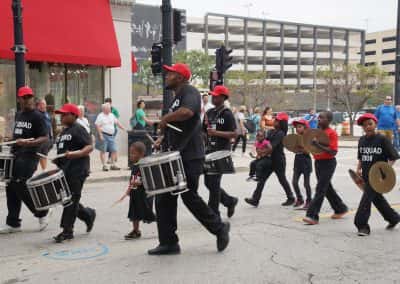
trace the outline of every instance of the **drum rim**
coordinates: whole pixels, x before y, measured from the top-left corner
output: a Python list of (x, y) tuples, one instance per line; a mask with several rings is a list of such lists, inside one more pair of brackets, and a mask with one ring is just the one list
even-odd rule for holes
[[(172, 192), (178, 190), (179, 190), (178, 185), (177, 185), (173, 187), (170, 187), (162, 189), (158, 189), (149, 191), (150, 190), (145, 189), (146, 194), (149, 196), (153, 196), (159, 194), (167, 193)], [(187, 187), (187, 183), (185, 180), (185, 184)]]
[(4, 153), (0, 152), (0, 160), (14, 160), (15, 158), (13, 154), (9, 153)]
[[(41, 186), (49, 183), (50, 182), (61, 179), (64, 175), (63, 171), (60, 169), (54, 169), (56, 170), (52, 170), (41, 173), (28, 179), (26, 183), (27, 187), (32, 187)], [(47, 173), (52, 173), (50, 172), (54, 172), (54, 174), (47, 176), (44, 178), (36, 180), (40, 175), (43, 175)]]
[[(227, 150), (220, 150), (222, 151), (218, 151), (207, 154), (205, 158), (206, 162), (208, 161), (212, 161), (221, 159), (229, 157), (231, 157), (231, 151)], [(214, 158), (214, 156), (218, 156), (218, 157), (216, 157), (217, 159)], [(218, 155), (221, 155), (219, 156)]]
[(180, 153), (181, 152), (175, 151), (173, 152), (165, 152), (153, 155), (146, 157), (139, 162), (139, 167), (145, 167), (162, 164), (165, 162), (169, 162), (178, 160), (182, 159)]

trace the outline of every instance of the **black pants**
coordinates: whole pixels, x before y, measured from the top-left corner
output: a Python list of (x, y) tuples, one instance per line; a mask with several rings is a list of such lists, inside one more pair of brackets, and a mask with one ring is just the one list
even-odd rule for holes
[(396, 223), (400, 218), (399, 214), (392, 208), (383, 195), (378, 193), (374, 191), (368, 183), (367, 183), (365, 187), (364, 192), (359, 205), (354, 221), (355, 226), (359, 229), (367, 228), (368, 230), (370, 229), (368, 223), (369, 218), (371, 213), (371, 203), (373, 203), (385, 220), (390, 223)]
[[(217, 214), (210, 208), (207, 205), (198, 194), (199, 178), (203, 170), (203, 160), (194, 160), (183, 162), (187, 180), (187, 186), (189, 190), (181, 195), (184, 204), (200, 223), (211, 233), (217, 235), (224, 226)], [(179, 239), (176, 233), (177, 227), (177, 197), (168, 193), (156, 195), (156, 212), (159, 241), (160, 245), (169, 245), (178, 243)]]
[(232, 150), (233, 152), (235, 151), (238, 144), (241, 139), (242, 141), (242, 153), (245, 153), (246, 152), (247, 140), (247, 135), (245, 134), (243, 135), (238, 135), (233, 146)]
[(296, 196), (298, 200), (302, 201), (304, 200), (299, 187), (299, 180), (301, 176), (302, 174), (303, 176), (303, 181), (304, 187), (306, 190), (307, 202), (310, 202), (312, 198), (311, 191), (310, 181), (310, 177), (312, 170), (312, 165), (311, 158), (309, 155), (297, 154), (295, 158), (294, 165), (293, 176), (292, 181), (292, 185), (294, 189)]
[(262, 177), (266, 175), (266, 174), (272, 166), (272, 162), (270, 157), (266, 157), (262, 158), (253, 160), (250, 164), (250, 167), (249, 176), (253, 176)]
[(14, 161), (13, 176), (12, 180), (8, 184), (6, 188), (6, 195), (7, 201), (8, 215), (6, 220), (6, 224), (12, 227), (21, 227), (21, 219), (19, 218), (21, 209), (22, 201), (25, 204), (35, 217), (40, 218), (45, 217), (48, 213), (48, 211), (37, 211), (35, 208), (31, 197), (26, 186), (26, 181), (32, 177), (37, 168), (39, 160), (35, 157), (19, 157), (17, 156)]
[(346, 212), (348, 209), (331, 184), (331, 180), (334, 174), (337, 163), (335, 158), (330, 160), (315, 160), (315, 170), (317, 178), (317, 182), (316, 191), (314, 196), (311, 202), (308, 210), (306, 216), (319, 221), (319, 213), (322, 206), (323, 201), (326, 196), (332, 208), (336, 214), (340, 214)]
[(205, 175), (204, 178), (205, 184), (209, 191), (210, 192), (209, 197), (208, 206), (220, 217), (219, 207), (219, 203), (226, 207), (232, 206), (235, 202), (235, 198), (229, 195), (225, 190), (221, 188), (221, 183), (222, 175)]
[(83, 185), (86, 177), (66, 177), (72, 196), (71, 201), (73, 202), (68, 206), (64, 207), (61, 219), (60, 227), (69, 232), (73, 231), (74, 224), (77, 217), (81, 220), (87, 224), (92, 220), (92, 213), (91, 209), (83, 206), (80, 202)]
[[(279, 182), (283, 188), (285, 192), (288, 199), (295, 199), (292, 192), (288, 181), (285, 174), (286, 166), (286, 161), (284, 156), (279, 160), (270, 160), (270, 158), (266, 158), (262, 159), (263, 163), (259, 162), (257, 164), (256, 174), (258, 179), (258, 181), (256, 189), (253, 194), (252, 199), (258, 202), (260, 201), (265, 184), (271, 174), (274, 172), (278, 178)], [(270, 164), (272, 166), (267, 166)]]

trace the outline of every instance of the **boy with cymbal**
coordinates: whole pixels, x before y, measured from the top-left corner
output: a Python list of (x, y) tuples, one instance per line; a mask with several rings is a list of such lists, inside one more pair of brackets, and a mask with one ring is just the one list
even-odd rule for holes
[(376, 133), (377, 119), (373, 114), (366, 113), (357, 120), (357, 124), (363, 127), (365, 135), (360, 138), (358, 148), (358, 160), (357, 173), (364, 179), (365, 183), (364, 192), (359, 205), (355, 218), (354, 223), (358, 230), (358, 236), (368, 236), (370, 233), (370, 228), (368, 222), (371, 211), (371, 203), (373, 203), (380, 213), (389, 224), (386, 228), (389, 230), (394, 229), (396, 225), (400, 222), (400, 215), (392, 208), (383, 195), (375, 191), (372, 187), (369, 181), (369, 171), (374, 164), (378, 162), (387, 162), (392, 166), (399, 157), (399, 155), (389, 140), (381, 134)]

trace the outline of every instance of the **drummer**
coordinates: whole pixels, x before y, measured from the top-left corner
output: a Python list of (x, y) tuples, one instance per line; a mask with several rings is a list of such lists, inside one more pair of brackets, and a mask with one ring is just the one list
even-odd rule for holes
[(357, 211), (354, 222), (358, 230), (358, 236), (368, 236), (370, 233), (370, 227), (368, 223), (371, 211), (371, 203), (373, 203), (385, 220), (389, 223), (386, 228), (389, 230), (394, 229), (396, 225), (400, 222), (400, 215), (392, 208), (383, 195), (373, 190), (369, 182), (369, 169), (377, 162), (383, 161), (388, 162), (392, 166), (399, 159), (399, 155), (389, 140), (380, 134), (376, 133), (377, 118), (372, 114), (366, 113), (357, 120), (357, 124), (363, 127), (365, 135), (359, 139), (358, 154), (358, 160), (357, 173), (364, 179), (365, 183), (364, 192)]
[(85, 223), (87, 227), (87, 233), (92, 230), (96, 216), (96, 211), (91, 208), (83, 206), (80, 202), (82, 188), (86, 179), (89, 174), (90, 164), (89, 155), (93, 150), (91, 138), (87, 131), (80, 125), (76, 121), (79, 116), (80, 112), (77, 106), (73, 104), (66, 104), (54, 113), (61, 115), (61, 119), (64, 129), (56, 139), (57, 153), (66, 155), (65, 157), (55, 160), (56, 165), (63, 171), (72, 194), (72, 204), (64, 208), (62, 215), (60, 227), (64, 229), (61, 233), (54, 237), (55, 242), (60, 243), (66, 240), (73, 239), (73, 230), (75, 221), (77, 217)]
[[(163, 142), (163, 149), (167, 149), (180, 152), (187, 180), (188, 191), (181, 194), (184, 203), (200, 223), (211, 233), (217, 236), (217, 247), (218, 251), (222, 251), (228, 246), (230, 225), (222, 222), (218, 216), (202, 199), (198, 193), (199, 177), (203, 173), (204, 153), (204, 147), (202, 139), (200, 115), (201, 115), (201, 97), (199, 91), (188, 83), (191, 77), (191, 72), (188, 66), (182, 63), (178, 63), (172, 66), (163, 65), (166, 72), (166, 82), (167, 88), (175, 91), (175, 96), (170, 105), (168, 114), (162, 117), (159, 126), (164, 132), (166, 138), (162, 141), (161, 138), (157, 140), (155, 146), (159, 146)], [(159, 246), (147, 252), (151, 255), (174, 254), (180, 254), (179, 240), (176, 233), (177, 227), (177, 197), (168, 193), (156, 195), (156, 210), (159, 239)], [(183, 130), (183, 133), (167, 128), (166, 130), (167, 122)]]
[[(13, 135), (13, 140), (17, 140), (12, 149), (14, 156), (13, 177), (6, 187), (6, 193), (8, 213), (5, 226), (0, 228), (0, 234), (15, 233), (21, 231), (21, 221), (20, 217), (21, 205), (21, 200), (39, 221), (39, 231), (43, 230), (47, 227), (48, 223), (47, 217), (48, 211), (37, 211), (29, 194), (26, 185), (26, 181), (32, 177), (37, 168), (39, 162), (39, 158), (36, 154), (40, 146), (48, 141), (48, 134), (46, 125), (42, 114), (35, 109), (34, 98), (34, 94), (31, 88), (27, 87), (21, 87), (18, 91), (18, 99), (21, 109), (15, 116), (15, 123)], [(29, 137), (34, 139), (28, 141)]]
[[(209, 93), (212, 97), (212, 103), (215, 107), (207, 111), (203, 124), (204, 132), (205, 130), (207, 136), (206, 145), (206, 154), (224, 150), (231, 151), (231, 145), (230, 141), (237, 136), (235, 131), (236, 127), (235, 120), (232, 111), (224, 105), (225, 101), (229, 98), (230, 94), (229, 89), (221, 85), (216, 87)], [(215, 174), (209, 175), (205, 174), (205, 184), (210, 192), (208, 204), (213, 211), (220, 216), (219, 207), (219, 203), (223, 204), (227, 209), (227, 215), (230, 219), (234, 214), (235, 208), (238, 202), (238, 198), (230, 196), (225, 190), (221, 188), (221, 184), (222, 174)]]

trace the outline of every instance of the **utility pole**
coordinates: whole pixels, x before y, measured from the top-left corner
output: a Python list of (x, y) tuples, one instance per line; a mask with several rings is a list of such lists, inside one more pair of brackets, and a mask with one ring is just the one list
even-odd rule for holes
[[(168, 65), (172, 65), (172, 48), (173, 44), (172, 21), (172, 12), (173, 12), (170, 0), (162, 0), (162, 4), (161, 8), (162, 14), (162, 60), (163, 64)], [(165, 84), (166, 74), (163, 70), (163, 116), (168, 112), (168, 108), (172, 98), (172, 92), (166, 88), (166, 82)]]
[[(21, 0), (13, 0), (12, 5), (14, 28), (14, 45), (13, 50), (15, 54), (16, 91), (17, 93), (19, 88), (25, 85), (25, 56), (26, 48), (24, 44), (23, 37), (23, 24), (22, 9), (23, 11)], [(18, 101), (17, 103), (17, 110), (18, 108)]]
[(395, 76), (395, 105), (399, 105), (400, 103), (400, 0), (398, 0), (397, 15), (397, 27), (396, 46), (396, 57)]

